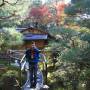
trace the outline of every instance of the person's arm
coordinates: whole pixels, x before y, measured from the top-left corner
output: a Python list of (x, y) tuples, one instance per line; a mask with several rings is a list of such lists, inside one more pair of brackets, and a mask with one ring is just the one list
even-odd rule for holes
[(47, 62), (46, 58), (44, 54), (40, 53), (40, 58), (41, 58), (40, 62)]
[(22, 63), (26, 55), (24, 54), (20, 62), (21, 63)]
[(46, 57), (43, 53), (44, 62), (46, 63), (47, 62)]

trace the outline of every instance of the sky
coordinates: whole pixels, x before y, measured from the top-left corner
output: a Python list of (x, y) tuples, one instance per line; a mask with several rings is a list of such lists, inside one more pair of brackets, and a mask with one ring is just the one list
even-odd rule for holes
[[(66, 3), (68, 3), (72, 0), (65, 0)], [(44, 2), (48, 0), (42, 0), (43, 3), (46, 3)]]

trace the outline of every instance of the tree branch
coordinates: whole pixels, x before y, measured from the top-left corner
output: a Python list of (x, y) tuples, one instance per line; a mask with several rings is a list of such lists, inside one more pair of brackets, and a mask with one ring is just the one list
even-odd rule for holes
[(0, 7), (1, 7), (6, 3), (4, 2), (6, 1), (2, 0), (2, 4), (1, 2)]
[(19, 1), (21, 0), (17, 0), (15, 3), (9, 3), (8, 1), (4, 1), (4, 2), (9, 4), (13, 6), (17, 4), (18, 2)]
[(0, 20), (10, 19), (10, 18), (18, 16), (18, 15), (15, 14), (15, 12), (10, 15), (8, 16), (0, 16)]
[(2, 4), (1, 2), (0, 7), (4, 6), (5, 4), (6, 3), (13, 6), (17, 4), (18, 2), (19, 1), (21, 0), (18, 0), (14, 3), (11, 3), (6, 0), (2, 0)]

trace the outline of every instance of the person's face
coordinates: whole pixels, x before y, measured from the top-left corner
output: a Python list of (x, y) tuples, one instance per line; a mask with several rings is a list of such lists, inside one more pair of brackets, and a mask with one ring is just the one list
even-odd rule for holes
[(35, 48), (35, 43), (33, 43), (31, 47), (34, 48)]

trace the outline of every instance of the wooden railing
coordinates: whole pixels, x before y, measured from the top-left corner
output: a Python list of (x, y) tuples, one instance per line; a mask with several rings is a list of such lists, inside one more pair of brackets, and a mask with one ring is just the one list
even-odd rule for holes
[(8, 53), (3, 52), (2, 54), (0, 51), (0, 59), (4, 59), (8, 60), (10, 58)]

